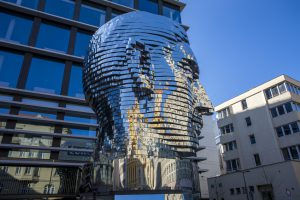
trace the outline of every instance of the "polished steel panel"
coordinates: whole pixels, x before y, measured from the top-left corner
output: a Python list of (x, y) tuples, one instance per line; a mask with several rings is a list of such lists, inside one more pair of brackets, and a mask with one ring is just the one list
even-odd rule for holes
[(198, 171), (196, 153), (199, 148), (198, 139), (203, 125), (202, 120), (202, 114), (211, 114), (213, 107), (204, 89), (199, 80), (199, 70), (196, 59), (190, 47), (185, 30), (177, 23), (166, 17), (139, 11), (135, 11), (116, 17), (99, 28), (90, 41), (89, 51), (86, 57), (83, 72), (83, 82), (86, 98), (97, 115), (99, 125), (98, 138), (99, 142), (95, 152), (94, 183), (98, 191), (105, 190), (121, 191), (126, 190), (160, 190), (164, 189), (177, 190), (189, 190), (195, 193), (199, 192)]

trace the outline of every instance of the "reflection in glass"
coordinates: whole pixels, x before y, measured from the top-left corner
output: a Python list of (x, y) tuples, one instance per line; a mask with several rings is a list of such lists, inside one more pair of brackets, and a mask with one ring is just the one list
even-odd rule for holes
[(26, 98), (22, 98), (22, 102), (33, 105), (38, 106), (53, 107), (58, 107), (58, 103), (56, 102), (45, 100), (38, 99)]
[(158, 14), (158, 1), (156, 0), (139, 0), (138, 6), (139, 4), (139, 10), (144, 11), (150, 12), (151, 13)]
[(43, 112), (44, 111), (37, 111), (22, 109), (19, 111), (19, 115), (22, 116), (35, 118), (46, 119), (56, 119), (56, 114)]
[(133, 8), (134, 6), (134, 0), (110, 0), (115, 3), (116, 3), (129, 7)]
[(39, 0), (5, 0), (3, 1), (14, 3), (20, 6), (29, 7), (27, 8), (37, 9)]
[(93, 124), (97, 124), (97, 122), (95, 118), (89, 117), (91, 118), (87, 117), (81, 117), (77, 116), (65, 115), (64, 119), (65, 121), (69, 121), (83, 123)]
[(29, 39), (30, 34), (31, 32), (32, 20), (22, 17), (20, 17), (2, 12), (0, 14), (1, 23), (0, 24), (0, 39), (8, 40), (11, 41), (23, 44), (27, 44)]
[(84, 136), (95, 137), (96, 135), (96, 129), (94, 128), (78, 128), (66, 127), (64, 128), (63, 129), (63, 134), (68, 134), (80, 136)]
[[(59, 160), (72, 160), (83, 161), (87, 161), (91, 160), (92, 156), (92, 153), (95, 146), (95, 142), (94, 140), (78, 138), (62, 138), (61, 143), (61, 147), (64, 148), (69, 148), (76, 149), (78, 150), (68, 151), (60, 151), (59, 156)], [(85, 151), (88, 150), (90, 151)]]
[(70, 84), (69, 82), (68, 96), (71, 96), (84, 99), (84, 96), (82, 84), (82, 66), (77, 65), (73, 65), (71, 71)]
[(181, 23), (180, 8), (176, 6), (166, 3), (164, 3), (163, 8), (163, 15), (170, 18), (179, 23)]
[(9, 114), (9, 107), (6, 107), (0, 106), (0, 114)]
[[(16, 87), (20, 71), (22, 66), (23, 60), (23, 56), (20, 54), (18, 54), (10, 52), (0, 50), (0, 86), (9, 87)], [(0, 30), (1, 32), (1, 28)]]
[(79, 32), (77, 32), (76, 37), (74, 53), (77, 57), (78, 56), (84, 57), (87, 53), (88, 46), (91, 36), (91, 35), (85, 33)]
[(81, 6), (80, 13), (79, 21), (99, 27), (105, 23), (106, 12), (104, 8), (97, 8), (82, 4)]
[(74, 8), (74, 1), (72, 0), (46, 0), (45, 8), (45, 12), (47, 12), (56, 15), (66, 18), (72, 19), (73, 18)]
[(76, 194), (77, 185), (78, 181), (79, 173), (79, 169), (74, 167), (47, 167), (25, 166), (0, 166), (0, 178), (1, 182), (0, 185), (1, 191), (0, 189), (1, 195), (9, 194), (10, 195), (24, 195), (53, 194), (72, 195)]
[(50, 151), (40, 150), (25, 149), (21, 149), (15, 150), (13, 149), (9, 151), (8, 157), (13, 158), (19, 158), (36, 159), (50, 159)]
[(54, 133), (54, 128), (55, 128), (54, 126), (44, 125), (35, 124), (29, 123), (23, 123), (17, 122), (16, 125), (15, 129), (20, 130), (35, 131), (39, 132), (43, 132)]
[[(14, 134), (12, 138), (12, 144), (15, 144), (27, 146), (48, 146), (48, 147), (52, 146), (52, 137), (46, 136), (36, 136), (21, 134)], [(30, 158), (37, 158), (37, 153), (23, 152), (21, 152), (22, 156), (19, 157)]]
[(66, 53), (67, 51), (69, 40), (69, 33), (70, 31), (68, 29), (52, 25), (44, 23), (42, 23), (40, 27), (39, 33), (38, 35), (36, 47), (37, 47), (54, 51), (57, 51)]
[(92, 109), (90, 107), (86, 106), (71, 104), (66, 104), (66, 108), (78, 111), (88, 112), (90, 113), (94, 113)]
[(64, 67), (64, 63), (37, 58), (33, 58), (31, 64), (26, 84), (26, 89), (35, 91), (40, 92), (55, 94), (60, 94), (62, 81), (63, 77)]

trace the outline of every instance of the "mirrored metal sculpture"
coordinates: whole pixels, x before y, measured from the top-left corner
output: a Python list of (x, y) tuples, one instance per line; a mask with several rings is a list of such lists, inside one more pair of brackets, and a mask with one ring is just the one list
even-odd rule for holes
[(137, 11), (118, 16), (99, 28), (92, 38), (89, 47), (89, 51), (86, 57), (83, 75), (84, 87), (86, 98), (98, 117), (99, 131), (97, 136), (99, 140), (95, 154), (94, 183), (104, 190), (120, 191), (125, 190), (189, 190), (195, 193), (199, 192), (198, 171), (196, 153), (198, 149), (198, 139), (202, 125), (202, 115), (212, 113), (212, 105), (199, 81), (199, 69), (193, 53), (189, 46), (187, 35), (181, 25), (165, 17), (143, 12)]

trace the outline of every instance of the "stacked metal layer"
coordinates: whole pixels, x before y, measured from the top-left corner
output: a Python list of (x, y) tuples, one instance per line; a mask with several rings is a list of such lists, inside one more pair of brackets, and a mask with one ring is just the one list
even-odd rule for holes
[(198, 138), (202, 124), (202, 114), (209, 114), (212, 110), (212, 105), (199, 81), (199, 72), (196, 60), (189, 46), (187, 36), (181, 25), (165, 17), (138, 11), (118, 16), (101, 27), (94, 35), (90, 43), (89, 52), (86, 58), (83, 77), (86, 96), (97, 115), (100, 129), (99, 135), (102, 152), (110, 152), (114, 158), (120, 158), (132, 155), (156, 156), (161, 157), (194, 156), (198, 148)]

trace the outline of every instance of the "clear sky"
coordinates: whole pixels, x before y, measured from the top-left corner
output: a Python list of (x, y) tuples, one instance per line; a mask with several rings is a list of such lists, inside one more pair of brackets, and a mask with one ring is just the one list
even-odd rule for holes
[(300, 80), (300, 0), (183, 0), (187, 4), (182, 13), (182, 20), (184, 24), (190, 27), (188, 34), (192, 48), (197, 58), (200, 69), (200, 79), (215, 106), (250, 89), (260, 84), (283, 74), (289, 75), (293, 78)]

